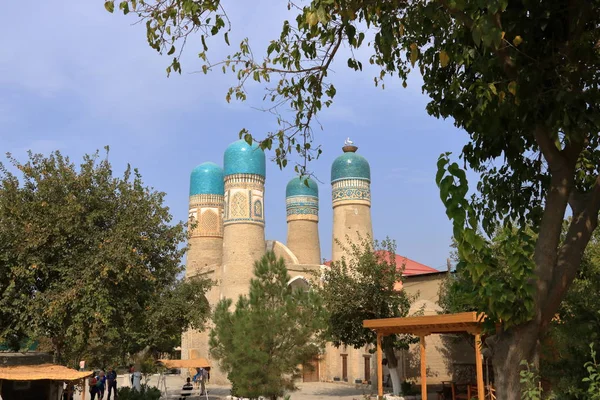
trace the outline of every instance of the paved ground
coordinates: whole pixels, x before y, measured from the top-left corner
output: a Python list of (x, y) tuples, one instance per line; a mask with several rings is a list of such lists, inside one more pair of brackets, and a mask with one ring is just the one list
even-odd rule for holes
[[(372, 395), (375, 397), (375, 391), (367, 387), (363, 387), (359, 388), (349, 384), (343, 383), (331, 383), (318, 382), (314, 383), (299, 383), (299, 390), (290, 394), (292, 400), (324, 400), (328, 399), (353, 400), (364, 400), (365, 396)], [(216, 400), (223, 399), (230, 394), (230, 386), (220, 386), (208, 384), (207, 387), (209, 395), (209, 400)], [(168, 375), (166, 378), (168, 390), (173, 390), (180, 389), (185, 382), (185, 377), (178, 375)], [(119, 376), (118, 383), (119, 386), (130, 386), (129, 376)], [(158, 376), (155, 375), (150, 378), (148, 384), (151, 386), (156, 386), (158, 382)], [(89, 391), (86, 394), (86, 400), (90, 398)], [(75, 400), (79, 400), (81, 397), (75, 397)]]

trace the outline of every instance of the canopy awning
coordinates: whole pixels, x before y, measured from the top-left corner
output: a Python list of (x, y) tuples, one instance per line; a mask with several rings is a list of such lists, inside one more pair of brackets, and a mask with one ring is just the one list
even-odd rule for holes
[(200, 358), (180, 360), (173, 360), (163, 359), (158, 361), (164, 365), (168, 368), (207, 368), (211, 366), (209, 361), (207, 359), (200, 357)]
[(81, 379), (92, 375), (93, 371), (79, 371), (55, 364), (42, 364), (38, 365), (1, 366), (0, 367), (0, 380), (28, 381), (37, 380), (45, 380), (72, 381)]
[(475, 312), (465, 312), (463, 313), (434, 315), (426, 316), (398, 318), (387, 318), (363, 321), (363, 327), (371, 329), (377, 333), (378, 394), (379, 400), (383, 399), (382, 354), (382, 337), (394, 334), (411, 334), (419, 336), (420, 350), (421, 384), (421, 395), (423, 400), (427, 400), (426, 367), (426, 348), (425, 337), (432, 334), (442, 334), (467, 332), (475, 336), (475, 356), (477, 379), (477, 400), (485, 400), (481, 350), (481, 325), (486, 315)]
[(464, 313), (434, 315), (413, 317), (397, 318), (388, 318), (363, 321), (363, 326), (381, 333), (385, 335), (394, 334), (406, 334), (423, 335), (449, 333), (468, 332), (473, 334), (481, 332), (481, 323), (485, 315), (474, 312), (462, 312)]

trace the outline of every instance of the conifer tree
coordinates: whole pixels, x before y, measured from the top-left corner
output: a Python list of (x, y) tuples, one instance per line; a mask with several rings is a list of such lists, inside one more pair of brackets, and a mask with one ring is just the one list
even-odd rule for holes
[(312, 290), (293, 289), (287, 284), (290, 280), (283, 258), (277, 259), (273, 252), (269, 252), (259, 261), (255, 262), (254, 269), (255, 278), (251, 280), (249, 294), (240, 296), (233, 310), (231, 299), (223, 299), (217, 305), (213, 317), (214, 327), (210, 335), (211, 355), (218, 360), (233, 385), (233, 394), (240, 397), (255, 398), (261, 396), (273, 399), (283, 396), (284, 392), (296, 389), (294, 382), (300, 375), (300, 365), (305, 364), (318, 354), (323, 345), (322, 335), (325, 319), (320, 297)]

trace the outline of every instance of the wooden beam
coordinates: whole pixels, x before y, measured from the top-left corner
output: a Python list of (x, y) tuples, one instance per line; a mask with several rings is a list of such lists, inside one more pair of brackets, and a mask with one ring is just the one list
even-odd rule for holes
[(394, 318), (388, 318), (368, 320), (363, 320), (363, 327), (374, 329), (378, 328), (399, 327), (403, 326), (408, 327), (417, 325), (420, 326), (454, 324), (472, 324), (481, 322), (484, 316), (475, 312), (463, 312), (465, 313), (447, 314), (414, 317)]
[(484, 400), (485, 397), (482, 360), (481, 349), (481, 336), (478, 332), (475, 336), (475, 348), (476, 364), (477, 384), (478, 400)]
[(427, 393), (426, 372), (426, 366), (427, 368), (426, 359), (426, 349), (425, 336), (420, 336), (420, 356), (421, 378), (421, 384), (422, 400), (427, 400)]
[(378, 393), (378, 400), (383, 400), (383, 370), (382, 359), (383, 361), (382, 352), (382, 333), (377, 332), (377, 371)]

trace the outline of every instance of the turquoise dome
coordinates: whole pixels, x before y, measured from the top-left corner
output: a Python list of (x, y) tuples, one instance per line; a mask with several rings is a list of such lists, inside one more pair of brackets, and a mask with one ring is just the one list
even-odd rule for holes
[(371, 175), (370, 174), (370, 166), (367, 160), (354, 152), (346, 152), (334, 160), (331, 169), (331, 184), (341, 179), (349, 179), (353, 178), (366, 180), (370, 182)]
[(224, 154), (224, 172), (225, 176), (236, 174), (256, 174), (265, 177), (265, 155), (262, 149), (254, 142), (251, 147), (245, 140), (239, 140), (229, 145)]
[(192, 170), (190, 181), (190, 196), (201, 194), (209, 194), (224, 195), (224, 182), (223, 169), (215, 163), (210, 162), (206, 162), (199, 165)]
[[(286, 187), (286, 197), (301, 196), (309, 196), (318, 197), (318, 186), (316, 182), (308, 177), (296, 177), (289, 181)], [(308, 186), (306, 185), (306, 181), (308, 182)]]

